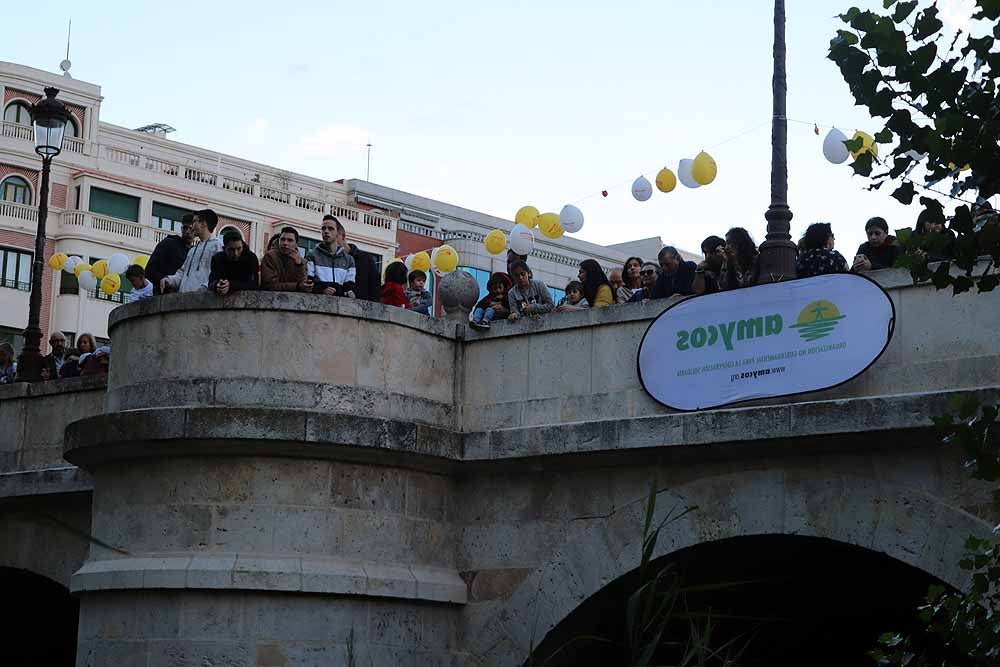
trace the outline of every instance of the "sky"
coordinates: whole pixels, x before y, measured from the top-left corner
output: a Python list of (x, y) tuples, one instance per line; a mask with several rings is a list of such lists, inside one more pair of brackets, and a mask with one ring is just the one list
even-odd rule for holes
[[(366, 178), (366, 144), (371, 142), (371, 181), (509, 219), (524, 204), (555, 212), (569, 202), (582, 209), (586, 222), (578, 237), (601, 245), (658, 235), (666, 242), (696, 252), (703, 237), (742, 225), (763, 242), (769, 200), (773, 4), (769, 0), (643, 1), (626, 3), (510, 1), (487, 3), (449, 2), (175, 2), (152, 5), (103, 1), (81, 3), (52, 0), (45, 10), (53, 29), (5, 29), (0, 59), (55, 72), (65, 53), (66, 21), (72, 19), (72, 76), (102, 86), (101, 120), (130, 128), (161, 121), (177, 128), (172, 139), (324, 179)], [(850, 0), (787, 0), (788, 118), (788, 134), (789, 198), (795, 240), (812, 221), (832, 222), (839, 250), (850, 260), (864, 237), (864, 221), (877, 214), (887, 218), (892, 229), (913, 225), (919, 205), (903, 206), (890, 197), (890, 185), (872, 193), (846, 164), (832, 165), (822, 156), (822, 141), (829, 126), (875, 133), (883, 125), (857, 106), (826, 51)], [(696, 155), (706, 149), (719, 163), (716, 182), (693, 191), (682, 187), (639, 203), (629, 194), (632, 180)], [(967, 20), (971, 0), (942, 0), (944, 18), (956, 24)], [(855, 0), (858, 7), (880, 9), (882, 1)]]

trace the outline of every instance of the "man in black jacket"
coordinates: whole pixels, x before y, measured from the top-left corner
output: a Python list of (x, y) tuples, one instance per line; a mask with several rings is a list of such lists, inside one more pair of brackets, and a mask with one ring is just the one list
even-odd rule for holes
[(671, 246), (666, 246), (658, 253), (658, 262), (661, 268), (661, 274), (654, 286), (652, 295), (654, 299), (669, 297), (675, 295), (690, 295), (694, 294), (693, 285), (695, 277), (696, 263), (684, 260), (677, 249)]
[(182, 266), (188, 251), (194, 242), (193, 221), (193, 214), (185, 214), (182, 219), (180, 235), (170, 235), (161, 240), (156, 246), (147, 263), (144, 271), (146, 277), (153, 285), (153, 295), (161, 294), (160, 287), (160, 282), (163, 277), (174, 274)]
[(353, 290), (356, 298), (363, 300), (379, 302), (381, 287), (381, 281), (379, 272), (372, 254), (361, 250), (353, 244), (349, 244), (346, 239), (346, 231), (343, 225), (337, 220), (338, 243), (347, 249), (350, 256), (354, 258), (356, 271), (355, 284)]
[(220, 295), (224, 295), (243, 290), (258, 290), (259, 268), (259, 262), (254, 253), (247, 248), (239, 232), (231, 229), (223, 233), (224, 251), (214, 255), (211, 262), (211, 271), (209, 279), (209, 289)]

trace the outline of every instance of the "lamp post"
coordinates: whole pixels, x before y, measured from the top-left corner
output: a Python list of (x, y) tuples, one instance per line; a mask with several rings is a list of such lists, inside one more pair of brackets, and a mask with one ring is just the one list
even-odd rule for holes
[(791, 211), (787, 201), (787, 128), (786, 105), (787, 87), (786, 76), (785, 17), (785, 0), (774, 0), (774, 31), (772, 88), (773, 98), (771, 178), (771, 201), (765, 216), (767, 223), (766, 239), (760, 247), (758, 281), (763, 282), (776, 282), (797, 277), (795, 265), (797, 246), (791, 239), (790, 230)]
[(18, 360), (17, 381), (40, 381), (42, 365), (40, 320), (43, 268), (51, 159), (61, 152), (65, 128), (71, 116), (62, 102), (56, 99), (59, 90), (53, 87), (45, 88), (46, 97), (31, 107), (30, 111), (35, 132), (35, 150), (42, 158), (42, 178), (39, 196), (39, 207), (31, 281), (28, 322), (23, 334), (24, 346)]

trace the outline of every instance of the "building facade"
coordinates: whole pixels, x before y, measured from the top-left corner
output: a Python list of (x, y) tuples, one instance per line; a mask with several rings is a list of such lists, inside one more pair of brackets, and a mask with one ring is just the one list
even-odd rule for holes
[[(487, 279), (492, 272), (506, 271), (506, 252), (491, 256), (485, 249), (483, 241), (487, 233), (496, 228), (508, 233), (514, 225), (513, 221), (405, 192), (359, 179), (343, 181), (349, 201), (358, 206), (372, 206), (387, 212), (398, 219), (399, 256), (432, 248), (447, 242), (458, 251), (461, 267), (476, 278), (484, 295)], [(602, 246), (568, 236), (550, 240), (536, 233), (535, 249), (529, 260), (533, 275), (547, 284), (556, 300), (564, 294), (564, 287), (570, 280), (576, 280), (580, 261), (590, 258), (597, 260), (607, 272), (621, 268), (630, 255), (654, 261), (663, 244), (659, 236), (607, 246)], [(685, 259), (701, 259), (693, 254), (682, 250)]]
[[(206, 207), (213, 209), (221, 216), (216, 234), (235, 227), (258, 256), (265, 250), (270, 237), (287, 224), (298, 229), (307, 248), (319, 242), (322, 215), (335, 214), (345, 224), (351, 242), (376, 256), (380, 264), (395, 255), (397, 220), (367, 207), (350, 206), (344, 186), (169, 140), (161, 125), (138, 131), (100, 122), (102, 94), (99, 86), (20, 65), (0, 62), (0, 95), (4, 109), (0, 147), (0, 338), (21, 347), (21, 332), (27, 320), (29, 290), (37, 220), (41, 162), (35, 151), (29, 109), (49, 86), (57, 87), (72, 116), (62, 151), (52, 162), (45, 260), (58, 251), (79, 256), (89, 263), (121, 251), (130, 257), (151, 252), (159, 240), (177, 231), (183, 214)], [(124, 298), (80, 290), (74, 276), (45, 268), (41, 325), (46, 338), (53, 329), (65, 331), (71, 345), (78, 333), (90, 332), (100, 339), (107, 338), (108, 313)]]

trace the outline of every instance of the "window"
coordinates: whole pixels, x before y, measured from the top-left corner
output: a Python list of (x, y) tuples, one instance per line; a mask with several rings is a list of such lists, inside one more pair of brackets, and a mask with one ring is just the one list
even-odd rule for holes
[(301, 250), (306, 254), (307, 254), (317, 247), (322, 241), (318, 239), (314, 239), (303, 236), (300, 235), (299, 239), (298, 244)]
[(181, 222), (184, 215), (194, 213), (191, 211), (153, 201), (151, 225), (160, 229), (164, 229), (179, 234), (181, 226)]
[(73, 295), (78, 294), (79, 288), (78, 281), (74, 274), (59, 270), (60, 284), (59, 295), (68, 294)]
[(24, 125), (31, 125), (32, 123), (30, 115), (29, 106), (22, 102), (13, 102), (5, 108), (4, 117), (4, 121)]
[(548, 287), (554, 303), (558, 304), (561, 299), (566, 296), (565, 290), (551, 287)]
[(66, 125), (64, 133), (64, 137), (70, 137), (75, 138), (79, 136), (79, 131), (76, 122), (75, 118), (71, 117), (68, 121)]
[(29, 251), (11, 248), (0, 248), (0, 268), (2, 272), (0, 276), (0, 286), (25, 291), (30, 291), (31, 275), (33, 253)]
[(9, 176), (0, 183), (0, 199), (11, 202), (28, 205), (32, 204), (31, 192), (30, 188), (26, 180), (18, 176)]
[(23, 347), (23, 331), (9, 327), (0, 327), (0, 343), (9, 343), (14, 347), (15, 355), (19, 355)]
[(480, 299), (484, 298), (488, 293), (487, 283), (492, 274), (488, 271), (470, 267), (460, 266), (459, 269), (465, 271), (473, 276), (476, 280), (479, 286), (480, 292)]
[(90, 192), (90, 202), (89, 211), (94, 213), (134, 222), (138, 222), (139, 216), (139, 198), (99, 188), (91, 187)]

